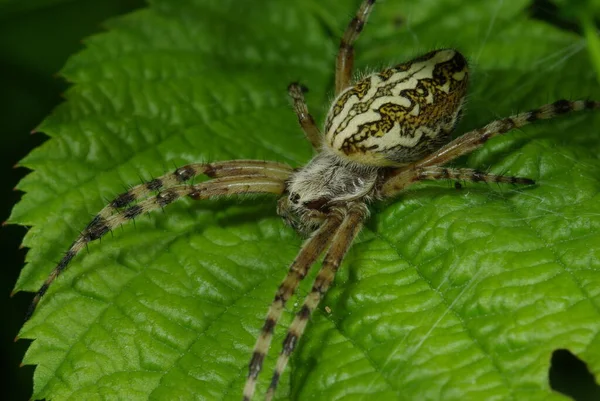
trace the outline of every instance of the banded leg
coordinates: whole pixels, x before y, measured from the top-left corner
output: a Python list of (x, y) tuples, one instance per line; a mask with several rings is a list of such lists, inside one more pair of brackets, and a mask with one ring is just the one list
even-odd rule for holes
[(416, 177), (415, 181), (426, 180), (452, 180), (472, 182), (501, 183), (531, 185), (536, 184), (534, 180), (528, 178), (512, 176), (499, 175), (488, 173), (473, 169), (465, 168), (460, 168), (456, 169), (434, 166), (421, 168), (416, 170)]
[(540, 120), (551, 119), (561, 115), (576, 111), (600, 109), (600, 102), (594, 101), (577, 100), (577, 101), (559, 100), (553, 103), (545, 105), (537, 109), (515, 115), (494, 121), (479, 129), (474, 130), (459, 137), (442, 147), (438, 151), (416, 163), (417, 165), (422, 166), (441, 165), (473, 151), (481, 146), (490, 139), (498, 135), (504, 134), (516, 128), (522, 127)]
[(254, 348), (251, 360), (249, 364), (249, 374), (244, 389), (244, 401), (250, 401), (254, 393), (257, 379), (262, 368), (262, 364), (270, 346), (276, 324), (281, 315), (286, 303), (295, 292), (298, 286), (308, 272), (310, 268), (315, 261), (321, 254), (330, 241), (333, 234), (341, 222), (341, 216), (332, 215), (303, 245), (298, 255), (290, 266), (287, 275), (281, 284), (270, 307), (262, 329)]
[(307, 107), (303, 94), (307, 92), (307, 88), (297, 83), (293, 83), (288, 86), (288, 95), (292, 98), (294, 110), (298, 118), (300, 125), (313, 148), (318, 151), (321, 145), (322, 135)]
[(106, 217), (129, 205), (158, 191), (167, 189), (174, 186), (182, 184), (199, 175), (205, 175), (210, 178), (218, 178), (235, 176), (250, 175), (278, 178), (283, 180), (287, 179), (293, 170), (288, 165), (274, 162), (255, 160), (233, 160), (229, 161), (208, 163), (195, 163), (186, 165), (176, 169), (174, 172), (163, 175), (148, 182), (132, 187), (127, 191), (119, 195), (100, 211), (99, 216)]
[(168, 188), (151, 197), (145, 199), (112, 214), (98, 214), (72, 244), (37, 292), (26, 314), (25, 322), (31, 317), (37, 305), (52, 283), (67, 267), (69, 263), (88, 243), (100, 239), (107, 233), (122, 224), (129, 221), (142, 214), (164, 207), (182, 197), (189, 196), (196, 200), (209, 198), (222, 195), (250, 193), (269, 193), (281, 195), (286, 187), (283, 179), (266, 176), (252, 175), (243, 175), (218, 178), (194, 185), (179, 185)]
[(421, 167), (409, 169), (394, 177), (394, 187), (391, 188), (391, 192), (386, 192), (390, 187), (385, 187), (382, 189), (381, 196), (386, 197), (392, 196), (418, 181), (429, 180), (450, 180), (472, 182), (503, 183), (527, 185), (531, 185), (536, 184), (534, 180), (528, 178), (512, 176), (498, 175), (467, 168), (458, 168), (458, 169), (435, 166), (429, 167)]
[(419, 161), (408, 166), (401, 167), (394, 171), (382, 187), (381, 192), (382, 196), (391, 196), (404, 189), (416, 174), (418, 169), (428, 167), (445, 164), (480, 147), (491, 138), (508, 132), (512, 130), (535, 122), (539, 120), (550, 119), (574, 111), (600, 109), (600, 102), (580, 100), (576, 101), (560, 100), (551, 104), (545, 105), (537, 109), (515, 115), (491, 122), (483, 127), (469, 132), (448, 143), (435, 152)]
[(310, 317), (329, 288), (342, 261), (353, 241), (359, 232), (368, 213), (364, 205), (352, 205), (348, 211), (341, 225), (334, 235), (329, 248), (324, 258), (322, 266), (316, 278), (311, 291), (306, 297), (303, 305), (290, 326), (288, 333), (283, 343), (283, 349), (278, 359), (266, 397), (267, 401), (272, 399), (280, 377), (286, 366), (290, 356), (302, 335)]
[(353, 45), (361, 32), (376, 0), (363, 0), (356, 14), (347, 27), (341, 40), (336, 61), (336, 75), (335, 79), (336, 95), (340, 93), (350, 85), (354, 61), (354, 49)]

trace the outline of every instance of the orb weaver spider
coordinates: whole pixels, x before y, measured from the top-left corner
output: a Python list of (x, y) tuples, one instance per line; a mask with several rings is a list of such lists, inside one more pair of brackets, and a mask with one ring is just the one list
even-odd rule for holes
[[(244, 400), (250, 400), (255, 392), (256, 382), (278, 321), (286, 304), (317, 259), (324, 254), (323, 261), (311, 290), (289, 328), (266, 397), (271, 399), (290, 356), (296, 347), (311, 315), (327, 292), (344, 257), (369, 215), (368, 205), (376, 201), (394, 197), (415, 182), (426, 180), (455, 180), (533, 185), (533, 179), (491, 174), (471, 169), (441, 167), (453, 160), (478, 148), (491, 138), (542, 119), (549, 119), (568, 112), (600, 108), (599, 102), (560, 100), (533, 110), (497, 120), (452, 140), (451, 136), (460, 118), (466, 94), (469, 72), (466, 59), (456, 50), (442, 48), (412, 60), (353, 81), (354, 45), (376, 0), (364, 0), (343, 35), (336, 60), (335, 97), (327, 116), (323, 135), (309, 112), (304, 99), (305, 88), (297, 83), (290, 84), (288, 90), (301, 127), (317, 154), (307, 165), (297, 170), (281, 163), (253, 160), (240, 160), (190, 164), (120, 194), (99, 212), (70, 247), (36, 294), (27, 315), (28, 319), (52, 283), (87, 244), (101, 238), (114, 228), (147, 212), (164, 207), (183, 197), (199, 200), (223, 195), (261, 193), (280, 196), (277, 213), (291, 226), (307, 238), (277, 291), (251, 356), (248, 377), (243, 393)], [(187, 185), (188, 180), (202, 174), (211, 179), (199, 184)]]

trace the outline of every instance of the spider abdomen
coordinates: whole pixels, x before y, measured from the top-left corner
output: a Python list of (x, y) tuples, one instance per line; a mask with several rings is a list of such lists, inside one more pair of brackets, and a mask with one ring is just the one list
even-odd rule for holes
[(468, 67), (464, 56), (451, 48), (431, 52), (413, 60), (365, 77), (352, 86), (341, 92), (332, 105), (327, 117), (325, 129), (325, 145), (346, 160), (374, 166), (393, 166), (415, 161), (448, 142), (452, 131), (458, 120), (466, 93), (468, 78)]

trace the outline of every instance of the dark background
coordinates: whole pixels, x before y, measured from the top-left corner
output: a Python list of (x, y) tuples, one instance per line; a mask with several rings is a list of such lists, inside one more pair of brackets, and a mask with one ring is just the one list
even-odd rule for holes
[[(82, 40), (95, 33), (103, 31), (102, 22), (107, 19), (145, 6), (144, 0), (55, 0), (19, 1), (11, 0), (0, 4), (0, 221), (7, 220), (12, 206), (20, 199), (20, 193), (12, 189), (27, 172), (24, 168), (13, 168), (26, 154), (46, 139), (43, 134), (29, 134), (62, 100), (60, 95), (69, 85), (57, 75), (69, 56), (83, 48)], [(12, 342), (21, 325), (32, 294), (20, 293), (9, 299), (10, 293), (24, 263), (25, 250), (18, 248), (26, 228), (14, 226), (5, 226), (0, 229), (0, 246), (4, 262), (0, 271), (0, 320), (3, 324), (0, 340), (0, 356), (2, 377), (6, 384), (0, 396), (2, 400), (28, 400), (31, 395), (33, 366), (18, 367), (28, 345), (27, 341)], [(558, 350), (554, 355), (549, 377), (554, 388), (574, 396), (576, 400), (600, 400), (600, 389), (585, 366), (567, 351)], [(545, 20), (562, 29), (579, 32), (577, 21), (564, 17), (549, 0), (533, 0), (530, 12), (536, 18)]]

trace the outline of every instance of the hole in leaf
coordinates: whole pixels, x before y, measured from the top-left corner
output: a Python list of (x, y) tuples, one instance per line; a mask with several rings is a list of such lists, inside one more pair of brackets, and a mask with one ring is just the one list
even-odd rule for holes
[(594, 377), (589, 370), (586, 364), (568, 350), (564, 349), (558, 349), (553, 352), (549, 372), (549, 382), (552, 389), (563, 394), (571, 397), (576, 401), (587, 401), (600, 400), (600, 387), (595, 381)]

